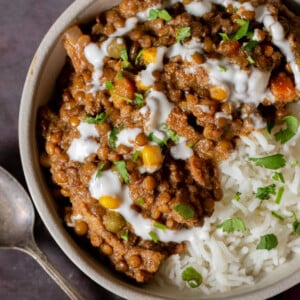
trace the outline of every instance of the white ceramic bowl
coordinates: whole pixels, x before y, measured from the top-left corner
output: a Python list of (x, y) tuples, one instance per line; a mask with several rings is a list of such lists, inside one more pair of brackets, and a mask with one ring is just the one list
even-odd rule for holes
[(36, 136), (36, 123), (38, 107), (46, 103), (50, 98), (55, 85), (55, 81), (65, 61), (66, 54), (62, 44), (62, 34), (68, 26), (76, 22), (83, 22), (91, 18), (101, 11), (106, 10), (119, 2), (115, 0), (76, 0), (58, 19), (48, 32), (41, 43), (34, 57), (26, 79), (21, 102), (19, 124), (19, 141), (22, 163), (27, 183), (36, 208), (47, 228), (59, 246), (78, 268), (100, 285), (114, 293), (129, 299), (239, 299), (261, 299), (273, 296), (287, 289), (300, 282), (300, 256), (295, 256), (286, 263), (278, 268), (273, 272), (262, 277), (257, 284), (237, 289), (230, 293), (225, 293), (209, 296), (189, 295), (173, 288), (167, 287), (157, 289), (150, 285), (146, 287), (140, 287), (122, 280), (113, 271), (97, 262), (77, 245), (65, 229), (55, 207), (55, 203), (44, 180), (40, 166)]

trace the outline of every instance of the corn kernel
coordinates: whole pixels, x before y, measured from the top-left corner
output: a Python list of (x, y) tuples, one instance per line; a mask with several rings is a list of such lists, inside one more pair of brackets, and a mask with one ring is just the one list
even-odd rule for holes
[(116, 197), (110, 196), (102, 196), (99, 198), (99, 202), (104, 208), (111, 209), (115, 209), (119, 208), (120, 204), (120, 199)]
[(143, 148), (142, 152), (142, 156), (143, 164), (146, 166), (151, 167), (155, 167), (160, 166), (163, 160), (163, 157), (159, 146), (153, 145), (147, 145)]
[(215, 100), (219, 101), (223, 101), (227, 99), (228, 95), (228, 92), (222, 88), (220, 87), (213, 87), (211, 88), (210, 89), (210, 97)]
[(152, 48), (145, 49), (142, 53), (142, 60), (145, 65), (147, 65), (151, 63), (155, 63), (156, 62), (157, 52), (157, 48), (152, 47)]
[(142, 91), (146, 91), (150, 89), (150, 86), (147, 86), (143, 84), (141, 80), (137, 79), (136, 84), (137, 88)]

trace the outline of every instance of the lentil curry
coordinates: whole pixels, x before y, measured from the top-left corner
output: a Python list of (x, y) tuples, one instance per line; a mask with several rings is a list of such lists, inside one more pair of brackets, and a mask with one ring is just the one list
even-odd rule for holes
[(218, 162), (226, 159), (235, 148), (236, 140), (241, 136), (271, 124), (286, 115), (286, 104), (298, 99), (300, 80), (298, 64), (300, 48), (297, 38), (298, 19), (277, 0), (226, 1), (208, 0), (198, 1), (122, 0), (119, 5), (99, 14), (92, 23), (72, 26), (64, 33), (64, 44), (68, 57), (65, 67), (59, 79), (56, 98), (40, 110), (38, 130), (41, 140), (40, 162), (42, 166), (50, 170), (57, 200), (64, 204), (63, 197), (70, 200), (65, 208), (64, 218), (67, 225), (74, 228), (75, 234), (85, 237), (109, 259), (114, 268), (141, 283), (149, 283), (167, 256), (184, 251), (186, 238), (192, 228), (202, 225), (205, 217), (210, 217), (214, 210), (214, 202), (223, 199), (218, 172)]

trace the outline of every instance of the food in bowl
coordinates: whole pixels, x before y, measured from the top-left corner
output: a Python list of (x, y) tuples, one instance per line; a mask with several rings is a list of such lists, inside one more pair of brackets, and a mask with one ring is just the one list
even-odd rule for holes
[(278, 1), (144, 1), (122, 0), (119, 5), (99, 14), (92, 23), (71, 26), (64, 34), (64, 44), (68, 58), (58, 84), (56, 97), (40, 110), (38, 130), (41, 137), (41, 165), (49, 169), (58, 192), (57, 197), (71, 200), (65, 207), (65, 222), (77, 235), (85, 237), (108, 258), (115, 269), (140, 283), (147, 283), (155, 279), (158, 284), (167, 282), (183, 287), (198, 288), (205, 293), (224, 291), (246, 284), (252, 284), (264, 272), (269, 272), (286, 261), (293, 252), (299, 252), (299, 210), (297, 198), (299, 194), (298, 134), (299, 54), (296, 26), (287, 26), (298, 19)]

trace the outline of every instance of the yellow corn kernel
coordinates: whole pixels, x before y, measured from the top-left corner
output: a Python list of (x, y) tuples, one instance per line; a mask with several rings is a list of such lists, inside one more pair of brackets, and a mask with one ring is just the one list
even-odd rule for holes
[(163, 157), (159, 146), (153, 145), (147, 145), (143, 148), (142, 153), (142, 157), (143, 163), (145, 166), (152, 167), (160, 166), (163, 160)]
[(150, 89), (150, 86), (145, 86), (142, 82), (141, 80), (137, 79), (136, 81), (136, 85), (138, 89), (142, 91), (146, 91)]
[(157, 48), (153, 47), (151, 48), (145, 49), (142, 53), (142, 60), (145, 65), (147, 65), (151, 63), (155, 63), (156, 62), (157, 52)]
[(115, 209), (119, 208), (120, 204), (120, 199), (116, 197), (110, 196), (102, 196), (99, 198), (99, 202), (104, 208), (111, 209)]
[(210, 88), (210, 97), (215, 100), (219, 101), (223, 101), (227, 99), (228, 95), (228, 92), (222, 88), (220, 87), (215, 87), (217, 86)]

